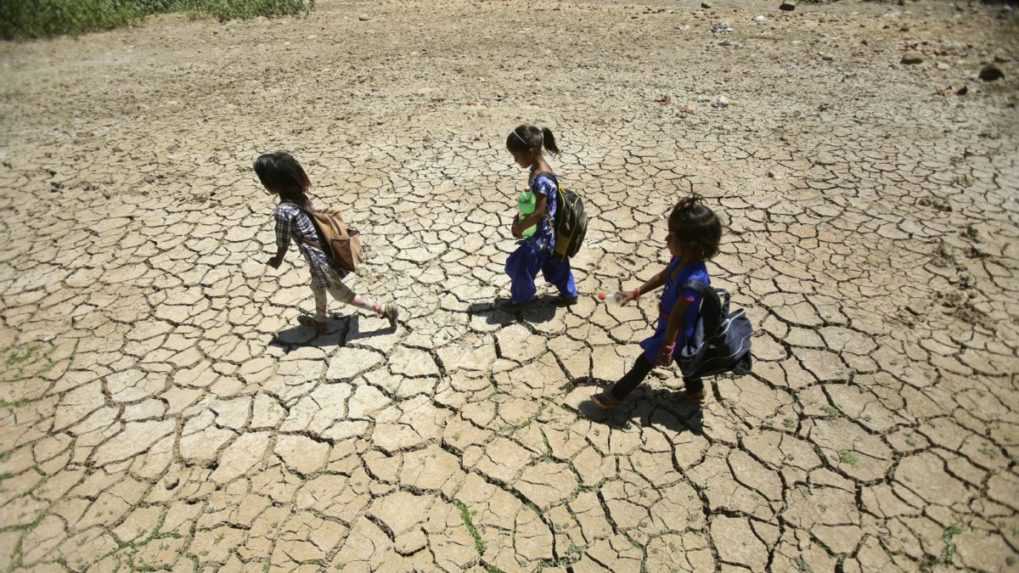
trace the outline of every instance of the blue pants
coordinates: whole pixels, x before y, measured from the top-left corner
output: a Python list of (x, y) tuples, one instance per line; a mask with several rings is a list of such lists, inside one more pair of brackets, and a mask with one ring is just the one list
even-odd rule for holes
[(508, 257), (506, 264), (506, 273), (511, 277), (511, 303), (522, 303), (531, 301), (535, 297), (536, 289), (534, 282), (540, 269), (546, 281), (556, 286), (562, 296), (570, 298), (577, 298), (577, 290), (568, 259), (562, 259), (535, 247), (531, 241), (523, 241), (519, 246), (517, 250)]

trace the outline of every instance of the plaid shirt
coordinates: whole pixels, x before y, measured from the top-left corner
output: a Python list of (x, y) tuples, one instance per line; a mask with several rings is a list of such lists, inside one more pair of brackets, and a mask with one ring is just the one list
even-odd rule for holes
[(331, 265), (328, 257), (322, 249), (319, 240), (318, 234), (308, 214), (295, 204), (288, 201), (283, 201), (274, 209), (275, 229), (277, 248), (277, 255), (281, 257), (287, 252), (291, 239), (296, 242), (300, 251), (308, 264), (312, 279), (311, 283), (313, 287), (324, 288), (332, 281), (343, 278)]

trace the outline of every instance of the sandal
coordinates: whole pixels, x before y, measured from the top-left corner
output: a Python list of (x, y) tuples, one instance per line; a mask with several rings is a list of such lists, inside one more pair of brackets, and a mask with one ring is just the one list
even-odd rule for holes
[(386, 304), (383, 310), (382, 316), (389, 321), (390, 328), (394, 329), (397, 327), (397, 323), (399, 314), (398, 308), (393, 304)]
[(316, 335), (323, 333), (326, 329), (326, 321), (317, 319), (306, 315), (299, 315), (297, 320), (302, 326), (313, 329)]

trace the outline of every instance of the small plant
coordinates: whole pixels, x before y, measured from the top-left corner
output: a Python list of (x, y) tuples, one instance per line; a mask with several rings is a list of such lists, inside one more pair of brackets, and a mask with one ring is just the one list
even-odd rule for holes
[(473, 539), (477, 553), (482, 556), (486, 548), (485, 544), (473, 522), (473, 516), (471, 511), (462, 501), (454, 500), (454, 504), (458, 509), (465, 526), (468, 532)]
[(954, 541), (954, 537), (962, 533), (962, 528), (957, 525), (952, 525), (945, 528), (943, 532), (943, 540), (945, 545), (941, 557), (941, 562), (945, 564), (950, 564), (954, 559), (956, 548)]
[(828, 416), (833, 417), (838, 417), (842, 415), (842, 411), (836, 407), (831, 405), (826, 405), (821, 408)]
[(839, 462), (849, 465), (855, 465), (859, 463), (859, 459), (856, 453), (852, 450), (845, 449), (839, 451)]

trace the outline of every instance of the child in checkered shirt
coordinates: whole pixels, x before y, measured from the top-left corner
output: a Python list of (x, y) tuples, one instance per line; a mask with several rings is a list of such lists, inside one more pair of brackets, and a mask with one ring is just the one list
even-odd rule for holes
[(254, 170), (268, 193), (279, 197), (279, 203), (274, 210), (277, 254), (266, 262), (270, 267), (279, 268), (293, 238), (308, 265), (311, 276), (311, 288), (315, 299), (316, 313), (314, 318), (302, 315), (297, 318), (302, 325), (313, 328), (318, 335), (326, 329), (327, 291), (339, 302), (363, 309), (388, 319), (391, 328), (397, 327), (398, 309), (392, 304), (380, 305), (354, 293), (342, 280), (347, 272), (332, 265), (322, 246), (318, 233), (308, 213), (312, 207), (307, 192), (311, 184), (309, 179), (302, 167), (294, 157), (284, 151), (260, 155), (254, 165)]

